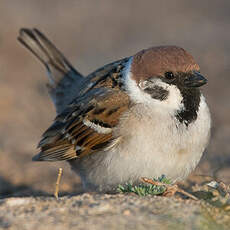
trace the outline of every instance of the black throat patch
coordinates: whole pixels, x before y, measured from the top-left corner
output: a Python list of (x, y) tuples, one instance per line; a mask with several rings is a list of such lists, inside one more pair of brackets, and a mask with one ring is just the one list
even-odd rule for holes
[(197, 118), (197, 114), (199, 109), (201, 94), (199, 88), (189, 88), (179, 87), (181, 94), (183, 98), (182, 102), (184, 105), (184, 109), (177, 112), (176, 117), (180, 122), (185, 124), (187, 126), (192, 122), (196, 120)]

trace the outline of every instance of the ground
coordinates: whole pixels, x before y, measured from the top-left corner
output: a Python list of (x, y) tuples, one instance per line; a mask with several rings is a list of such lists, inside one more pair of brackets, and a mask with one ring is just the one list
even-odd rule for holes
[(112, 229), (141, 229), (158, 229), (162, 230), (167, 229), (173, 229), (177, 230), (181, 229), (220, 230), (229, 229), (230, 225), (230, 216), (225, 214), (219, 210), (203, 202), (162, 197), (139, 197), (135, 195), (126, 195), (90, 194), (86, 193), (78, 196), (66, 196), (57, 200), (54, 198), (46, 197), (9, 198), (0, 202), (0, 228), (7, 229), (19, 229), (24, 230), (35, 229), (42, 230), (55, 228), (56, 229)]

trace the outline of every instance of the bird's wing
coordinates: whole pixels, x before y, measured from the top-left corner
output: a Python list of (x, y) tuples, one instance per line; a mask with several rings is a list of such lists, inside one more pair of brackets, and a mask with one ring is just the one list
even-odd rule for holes
[(43, 63), (47, 70), (48, 74), (49, 82), (47, 85), (51, 98), (53, 101), (56, 108), (57, 114), (61, 113), (72, 100), (76, 97), (78, 90), (85, 79), (71, 64), (55, 46), (46, 37), (43, 33), (36, 29), (20, 29), (18, 40), (28, 49)]
[(122, 72), (128, 60), (127, 58), (122, 60), (112, 63), (96, 71), (88, 76), (88, 87), (84, 87), (84, 92), (81, 92), (81, 95), (72, 101), (63, 112), (57, 116), (52, 126), (44, 133), (39, 145), (41, 152), (32, 159), (36, 160), (45, 160), (49, 161), (64, 160), (68, 160), (94, 153), (107, 147), (113, 144), (116, 138), (113, 135), (114, 126), (115, 128), (118, 123), (121, 115), (127, 110), (130, 105), (129, 97), (122, 87)]

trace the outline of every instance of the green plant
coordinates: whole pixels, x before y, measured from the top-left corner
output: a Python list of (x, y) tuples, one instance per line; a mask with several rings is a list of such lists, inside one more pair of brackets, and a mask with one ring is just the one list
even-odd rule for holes
[[(161, 186), (144, 183), (140, 183), (139, 185), (134, 185), (131, 183), (126, 183), (126, 184), (118, 186), (117, 190), (122, 193), (134, 193), (140, 196), (153, 195), (158, 195), (162, 194), (166, 191), (166, 187), (162, 185)], [(171, 184), (171, 181), (168, 179), (163, 175), (162, 176), (156, 179), (152, 179), (155, 181), (157, 181), (166, 184)]]

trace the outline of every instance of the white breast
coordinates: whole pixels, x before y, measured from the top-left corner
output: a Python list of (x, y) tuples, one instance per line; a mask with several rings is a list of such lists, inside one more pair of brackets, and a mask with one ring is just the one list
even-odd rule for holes
[(122, 184), (129, 181), (134, 182), (139, 181), (141, 177), (156, 178), (164, 174), (173, 181), (180, 180), (184, 178), (195, 168), (199, 161), (208, 142), (211, 121), (209, 111), (207, 105), (203, 96), (202, 96), (197, 120), (188, 126), (188, 128), (184, 125), (180, 124), (174, 119), (168, 116), (164, 117), (159, 114), (155, 114), (150, 118), (148, 112), (141, 106), (135, 107), (133, 111), (125, 115), (122, 120), (119, 129), (119, 134), (122, 134), (122, 139), (113, 148), (106, 151), (95, 153), (78, 161), (72, 165), (75, 171), (79, 173), (86, 188), (89, 189), (110, 190), (116, 188), (118, 184)]
[(122, 134), (124, 140), (120, 144), (114, 152), (110, 152), (106, 158), (109, 171), (113, 171), (113, 175), (118, 175), (117, 180), (125, 181), (130, 179), (134, 181), (139, 179), (141, 177), (158, 177), (163, 174), (175, 181), (185, 178), (197, 165), (208, 142), (210, 129), (210, 115), (207, 105), (203, 96), (202, 96), (197, 120), (188, 126), (180, 123), (174, 118), (167, 114), (163, 117), (161, 113), (152, 113), (146, 108), (141, 105), (138, 106), (124, 119), (119, 130)]

